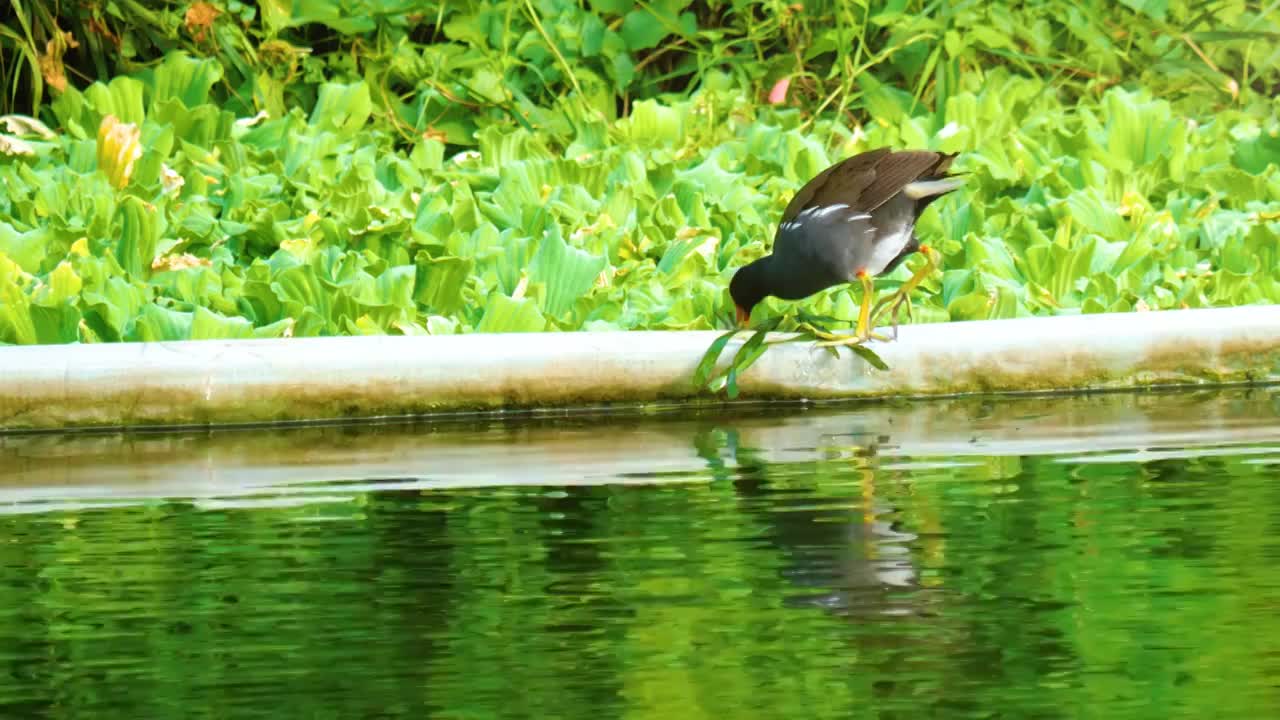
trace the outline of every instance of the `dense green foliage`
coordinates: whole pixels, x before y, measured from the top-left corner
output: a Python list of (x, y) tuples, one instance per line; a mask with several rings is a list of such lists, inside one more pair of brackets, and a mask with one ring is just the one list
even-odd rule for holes
[[(933, 3), (900, 0), (868, 6), (851, 3), (511, 0), (426, 5), (390, 0), (225, 2), (89, 3), (57, 9), (14, 1), (15, 16), (0, 26), (7, 107), (35, 114), (46, 126), (10, 114), (0, 131), (0, 343), (22, 343), (332, 334), (717, 327), (726, 324), (726, 282), (736, 268), (766, 252), (780, 211), (796, 188), (835, 159), (879, 145), (959, 151), (970, 185), (926, 213), (919, 234), (943, 253), (944, 269), (916, 292), (915, 321), (1280, 302), (1280, 100), (1280, 7), (1251, 2)], [(849, 320), (855, 315), (857, 290), (838, 289), (805, 304), (813, 311)], [(786, 103), (769, 104), (764, 95), (783, 78), (791, 78)], [(908, 276), (918, 257), (880, 284), (887, 289)], [(756, 318), (787, 306), (771, 300)]]

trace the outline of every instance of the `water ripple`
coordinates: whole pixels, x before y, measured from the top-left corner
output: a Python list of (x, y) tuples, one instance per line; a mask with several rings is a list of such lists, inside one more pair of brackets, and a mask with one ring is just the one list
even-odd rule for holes
[(625, 417), (442, 427), (417, 425), (184, 435), (0, 438), (0, 717), (702, 717), (1074, 717), (1087, 707), (1109, 718), (1265, 717), (1280, 704), (1280, 652), (1280, 489), (1268, 467), (1280, 460), (1280, 427), (1271, 393), (1251, 392), (957, 401), (788, 412), (700, 413), (640, 420)]

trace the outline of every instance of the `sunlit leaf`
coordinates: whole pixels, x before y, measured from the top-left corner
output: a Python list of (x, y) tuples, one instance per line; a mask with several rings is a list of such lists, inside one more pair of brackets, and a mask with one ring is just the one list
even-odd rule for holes
[(546, 322), (533, 299), (516, 300), (501, 294), (493, 294), (489, 299), (484, 309), (482, 319), (475, 329), (479, 332), (510, 333), (537, 332), (546, 328)]
[(35, 273), (40, 271), (46, 256), (48, 240), (46, 231), (40, 228), (24, 232), (19, 232), (10, 224), (0, 219), (0, 253), (6, 256), (27, 272)]
[(447, 313), (457, 312), (463, 306), (465, 299), (462, 294), (462, 290), (474, 267), (473, 260), (449, 256), (450, 257), (433, 258), (420, 251), (416, 260), (416, 276), (414, 288), (414, 296), (415, 300), (434, 312)]
[(363, 127), (372, 113), (372, 102), (368, 86), (363, 81), (347, 85), (331, 83), (320, 86), (317, 102), (309, 120), (311, 125), (336, 131), (340, 133), (351, 134)]
[(142, 311), (134, 326), (134, 332), (137, 340), (148, 342), (178, 341), (190, 339), (192, 334), (193, 313), (170, 310), (154, 304), (147, 304), (142, 307)]
[(197, 59), (181, 53), (170, 53), (154, 71), (153, 84), (152, 107), (158, 106), (172, 98), (178, 100), (188, 108), (196, 108), (208, 102), (210, 98), (210, 91), (223, 76), (223, 66), (213, 58)]
[(115, 256), (123, 269), (133, 277), (143, 278), (149, 270), (156, 255), (158, 245), (163, 228), (163, 218), (140, 199), (130, 195), (121, 203), (117, 226), (119, 235), (115, 248)]
[(589, 290), (597, 277), (606, 265), (606, 259), (569, 246), (564, 241), (557, 226), (553, 226), (541, 240), (538, 249), (530, 264), (530, 280), (546, 285), (546, 293), (544, 311), (550, 316), (559, 318), (585, 293)]

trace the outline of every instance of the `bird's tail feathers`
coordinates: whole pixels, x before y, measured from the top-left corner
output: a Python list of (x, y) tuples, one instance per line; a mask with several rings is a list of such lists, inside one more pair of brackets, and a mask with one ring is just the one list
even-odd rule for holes
[(917, 181), (907, 184), (903, 191), (906, 196), (914, 200), (932, 197), (940, 196), (957, 189), (964, 184), (964, 178), (960, 176), (949, 176), (943, 178)]

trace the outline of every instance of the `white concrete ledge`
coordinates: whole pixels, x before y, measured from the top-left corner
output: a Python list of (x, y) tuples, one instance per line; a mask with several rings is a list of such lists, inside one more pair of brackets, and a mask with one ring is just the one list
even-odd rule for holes
[[(182, 426), (388, 417), (503, 408), (542, 408), (689, 400), (699, 395), (691, 383), (692, 371), (717, 332), (623, 332), (397, 337), (363, 337), (0, 347), (0, 431), (133, 426)], [(1233, 308), (1078, 316), (904, 326), (896, 342), (872, 344), (890, 368), (880, 372), (846, 351), (838, 359), (803, 342), (772, 347), (740, 381), (741, 399), (818, 399), (1114, 389), (1132, 387), (1280, 382), (1280, 305)], [(722, 354), (726, 363), (738, 345), (735, 341)]]

